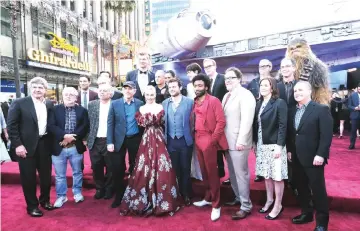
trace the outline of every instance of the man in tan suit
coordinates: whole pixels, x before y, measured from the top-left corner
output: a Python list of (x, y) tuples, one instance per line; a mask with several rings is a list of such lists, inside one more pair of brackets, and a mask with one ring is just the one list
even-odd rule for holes
[(236, 196), (236, 201), (228, 204), (241, 204), (240, 210), (232, 215), (232, 219), (236, 220), (245, 218), (249, 215), (252, 208), (252, 204), (250, 198), (250, 178), (248, 166), (248, 157), (253, 141), (252, 135), (253, 131), (252, 126), (254, 117), (256, 102), (251, 92), (241, 86), (240, 82), (242, 77), (242, 74), (240, 70), (234, 67), (231, 67), (226, 70), (225, 77), (225, 81), (226, 87), (229, 92), (225, 95), (222, 102), (226, 120), (225, 134), (229, 145), (229, 150), (226, 154), (226, 157), (228, 164), (231, 185)]

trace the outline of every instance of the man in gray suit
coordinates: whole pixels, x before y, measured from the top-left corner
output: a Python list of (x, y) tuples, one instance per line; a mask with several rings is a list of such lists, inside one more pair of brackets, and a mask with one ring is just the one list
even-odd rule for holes
[(222, 102), (226, 120), (225, 134), (229, 145), (229, 150), (226, 156), (229, 170), (231, 185), (238, 201), (231, 204), (241, 204), (240, 210), (231, 216), (233, 220), (236, 220), (245, 218), (251, 213), (252, 205), (250, 198), (250, 178), (248, 166), (248, 157), (253, 141), (252, 137), (253, 133), (252, 126), (254, 117), (256, 102), (251, 92), (248, 90), (242, 87), (240, 83), (242, 75), (241, 71), (234, 67), (229, 67), (225, 73), (225, 84), (228, 91), (224, 97)]
[(165, 112), (165, 136), (167, 144), (167, 148), (177, 176), (180, 192), (183, 197), (186, 206), (190, 206), (191, 181), (190, 176), (193, 145), (193, 138), (191, 134), (190, 119), (193, 106), (193, 100), (181, 95), (181, 90), (182, 86), (179, 79), (174, 78), (168, 81), (168, 87), (171, 98), (166, 99), (162, 104)]
[[(113, 183), (111, 169), (111, 162), (107, 150), (106, 138), (107, 134), (107, 124), (108, 114), (112, 97), (114, 92), (111, 85), (107, 84), (103, 84), (99, 86), (98, 93), (99, 100), (91, 101), (88, 105), (88, 111), (90, 123), (90, 130), (87, 141), (88, 148), (90, 152), (90, 156), (92, 167), (93, 173), (93, 177), (96, 187), (96, 192), (94, 196), (95, 199), (102, 199), (100, 198), (109, 199), (112, 197), (113, 187)], [(107, 176), (105, 179), (104, 171), (104, 167), (106, 167), (107, 172)]]

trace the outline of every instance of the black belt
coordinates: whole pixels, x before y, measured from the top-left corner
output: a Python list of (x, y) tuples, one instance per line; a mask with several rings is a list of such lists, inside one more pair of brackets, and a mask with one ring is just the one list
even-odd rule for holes
[(96, 139), (105, 140), (108, 138), (106, 137), (96, 137)]
[(45, 135), (39, 135), (39, 139), (43, 139), (47, 137), (47, 134), (43, 134)]
[(137, 134), (126, 136), (126, 138), (130, 139), (138, 136), (139, 134), (138, 132)]

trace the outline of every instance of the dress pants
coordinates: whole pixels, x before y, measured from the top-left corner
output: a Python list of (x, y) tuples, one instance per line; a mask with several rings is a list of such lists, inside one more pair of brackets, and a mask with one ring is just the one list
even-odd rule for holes
[(237, 200), (240, 201), (241, 205), (240, 209), (247, 212), (250, 212), (252, 208), (252, 203), (250, 199), (250, 177), (248, 165), (248, 157), (251, 149), (247, 149), (242, 151), (233, 150), (229, 150), (226, 154), (226, 158), (228, 165), (229, 172), (231, 185)]
[[(21, 183), (27, 206), (28, 211), (32, 210), (38, 207), (39, 203), (43, 204), (50, 201), (51, 175), (52, 165), (50, 149), (48, 148), (49, 140), (47, 135), (39, 139), (36, 149), (33, 156), (28, 156), (25, 158), (18, 158), (19, 167), (20, 173)], [(36, 188), (37, 184), (36, 179), (36, 170), (38, 171), (40, 182), (40, 196), (38, 201), (36, 193)]]
[(202, 174), (203, 182), (206, 188), (206, 191), (204, 199), (205, 200), (212, 203), (213, 208), (220, 208), (220, 180), (217, 169), (217, 147), (211, 143), (211, 133), (204, 131), (196, 131), (195, 138), (196, 150), (201, 170)]
[(355, 146), (357, 135), (357, 130), (359, 129), (360, 131), (360, 119), (354, 120), (353, 118), (351, 121), (351, 129), (350, 144), (351, 146)]
[(184, 137), (179, 138), (175, 137), (174, 139), (168, 136), (167, 143), (167, 147), (172, 163), (172, 165), (175, 170), (178, 181), (179, 188), (180, 192), (183, 197), (190, 197), (192, 189), (191, 186), (190, 171), (191, 173), (191, 162), (192, 156), (193, 146), (187, 146), (186, 141)]
[(125, 189), (124, 180), (126, 165), (125, 160), (126, 152), (130, 153), (129, 154), (129, 158), (130, 166), (129, 170), (132, 172), (135, 164), (135, 160), (139, 147), (141, 140), (140, 134), (130, 137), (125, 137), (122, 145), (119, 152), (108, 152), (110, 157), (112, 173), (115, 193), (115, 200), (121, 200), (123, 196)]
[[(298, 159), (293, 154), (293, 180), (298, 191), (298, 199), (303, 213), (313, 213), (315, 207), (316, 213), (316, 225), (328, 227), (329, 217), (329, 207), (324, 175), (324, 166), (320, 166), (306, 167), (302, 166)], [(314, 203), (314, 208), (311, 205), (311, 197)]]
[[(110, 157), (107, 151), (107, 147), (106, 138), (96, 138), (94, 142), (93, 148), (90, 151), (90, 157), (92, 165), (93, 175), (93, 177), (96, 187), (97, 190), (111, 191), (112, 193), (113, 187), (113, 181), (111, 167), (111, 162)], [(106, 178), (104, 172), (104, 167), (106, 167), (106, 172), (107, 174)]]

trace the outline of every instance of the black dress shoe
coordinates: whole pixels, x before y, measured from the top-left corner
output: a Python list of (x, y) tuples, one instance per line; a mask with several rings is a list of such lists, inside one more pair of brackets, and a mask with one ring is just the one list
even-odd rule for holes
[(32, 217), (41, 217), (43, 216), (43, 212), (38, 208), (34, 208), (36, 209), (28, 210), (27, 213)]
[(113, 194), (111, 190), (106, 190), (104, 198), (106, 200), (111, 199), (113, 196)]
[(184, 203), (186, 206), (190, 206), (191, 205), (191, 201), (189, 197), (185, 197), (184, 199)]
[(224, 181), (223, 180), (222, 185), (231, 185), (230, 179), (228, 179)]
[(313, 214), (309, 213), (305, 214), (302, 214), (297, 216), (292, 219), (292, 223), (295, 224), (305, 224), (313, 221)]
[(274, 220), (278, 218), (283, 211), (284, 209), (284, 207), (282, 207), (279, 213), (274, 217), (272, 217), (268, 214), (265, 218), (265, 219), (270, 220)]
[(256, 179), (255, 177), (254, 182), (262, 182), (264, 179), (264, 177), (260, 176), (256, 176)]
[(105, 194), (104, 195), (104, 191), (99, 189), (100, 190), (96, 190), (96, 192), (94, 196), (94, 199), (98, 200), (99, 199), (103, 198)]
[(117, 196), (116, 196), (111, 206), (111, 208), (116, 208), (120, 206), (121, 204), (121, 198)]
[(273, 207), (274, 203), (274, 200), (269, 207), (267, 207), (269, 208), (265, 210), (262, 208), (257, 212), (261, 213), (266, 213)]
[(327, 231), (327, 228), (326, 228), (322, 226), (315, 226), (317, 227), (313, 230), (316, 231)]
[(350, 150), (351, 150), (355, 149), (355, 145), (351, 145), (347, 148)]
[(42, 203), (41, 206), (43, 208), (46, 210), (50, 211), (56, 209), (50, 202), (45, 202), (47, 203)]
[(224, 204), (227, 206), (231, 206), (240, 205), (240, 201), (239, 201), (235, 199), (233, 201), (227, 202)]

